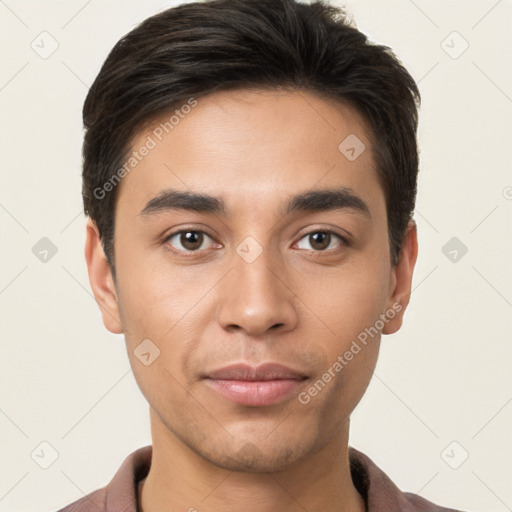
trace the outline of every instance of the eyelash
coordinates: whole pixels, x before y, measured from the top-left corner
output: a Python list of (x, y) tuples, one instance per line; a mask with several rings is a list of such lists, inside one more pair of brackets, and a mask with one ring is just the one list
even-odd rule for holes
[[(209, 234), (202, 230), (190, 228), (188, 229), (181, 229), (166, 236), (163, 240), (163, 242), (172, 253), (186, 257), (193, 257), (203, 250), (189, 251), (183, 251), (175, 248), (167, 242), (177, 235), (190, 232), (197, 233), (201, 233), (207, 236), (213, 240), (213, 238)], [(350, 245), (349, 241), (344, 237), (335, 231), (327, 229), (316, 229), (302, 235), (299, 240), (299, 241), (315, 233), (323, 233), (332, 235), (340, 240), (344, 246), (349, 247)], [(308, 250), (311, 252), (321, 254), (329, 253), (339, 248), (339, 247), (333, 249), (319, 250)]]

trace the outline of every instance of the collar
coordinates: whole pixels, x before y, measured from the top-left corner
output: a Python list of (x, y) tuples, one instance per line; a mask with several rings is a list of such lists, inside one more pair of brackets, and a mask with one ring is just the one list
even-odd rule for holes
[[(458, 512), (453, 509), (442, 508), (415, 494), (401, 492), (385, 473), (367, 456), (353, 447), (349, 447), (349, 458), (352, 478), (355, 486), (366, 502), (366, 512)], [(153, 446), (149, 445), (138, 449), (129, 455), (105, 489), (105, 503), (106, 511), (138, 512), (137, 507), (138, 500), (137, 491), (139, 482), (146, 477), (150, 469)]]

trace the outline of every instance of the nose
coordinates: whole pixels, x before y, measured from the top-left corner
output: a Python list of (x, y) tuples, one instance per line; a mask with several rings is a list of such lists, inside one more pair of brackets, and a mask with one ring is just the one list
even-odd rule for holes
[(217, 287), (219, 302), (217, 311), (219, 324), (226, 330), (243, 330), (247, 335), (256, 337), (264, 335), (271, 331), (280, 331), (284, 332), (295, 328), (298, 320), (297, 311), (294, 301), (295, 295), (286, 282), (286, 274), (269, 252), (264, 250), (255, 261), (248, 262), (235, 253), (233, 260), (233, 267)]

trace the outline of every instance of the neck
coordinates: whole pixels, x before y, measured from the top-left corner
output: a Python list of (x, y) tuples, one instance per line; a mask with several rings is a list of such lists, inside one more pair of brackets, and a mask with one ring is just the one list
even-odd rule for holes
[(218, 467), (203, 458), (184, 444), (163, 425), (151, 409), (152, 455), (150, 471), (145, 479), (139, 485), (138, 499), (140, 512), (158, 512), (179, 510), (191, 512), (212, 512), (220, 510), (231, 512), (242, 510), (249, 512), (274, 512), (278, 510), (285, 512), (297, 512), (307, 510), (323, 510), (327, 512), (365, 512), (365, 502), (354, 486), (351, 475), (348, 454), (349, 421), (339, 430), (338, 435), (320, 450), (287, 470), (273, 473), (233, 472)]

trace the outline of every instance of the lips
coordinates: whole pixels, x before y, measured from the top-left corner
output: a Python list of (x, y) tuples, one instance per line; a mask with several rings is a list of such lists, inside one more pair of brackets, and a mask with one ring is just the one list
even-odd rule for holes
[(256, 367), (245, 364), (236, 364), (228, 366), (209, 372), (205, 377), (205, 383), (212, 389), (227, 399), (243, 405), (254, 406), (264, 406), (279, 403), (297, 392), (297, 388), (307, 379), (306, 375), (298, 371), (276, 363), (267, 363)]
[(212, 379), (231, 380), (254, 381), (263, 381), (285, 379), (304, 379), (306, 376), (297, 371), (282, 365), (273, 363), (268, 363), (255, 367), (245, 364), (236, 364), (224, 367), (220, 369), (208, 373), (207, 377)]

